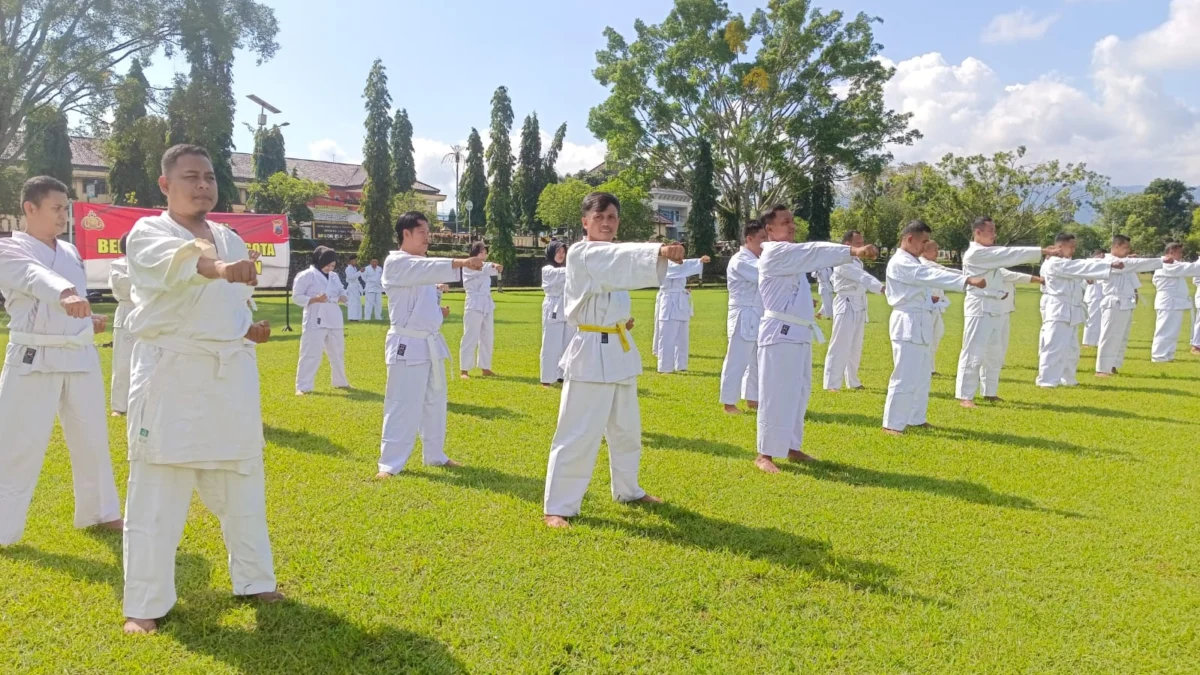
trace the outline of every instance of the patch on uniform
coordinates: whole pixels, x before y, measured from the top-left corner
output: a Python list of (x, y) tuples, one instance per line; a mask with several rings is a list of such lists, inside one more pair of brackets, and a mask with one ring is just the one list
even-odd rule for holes
[(321, 324), (321, 320), (319, 317), (317, 320), (317, 324), (319, 325)]
[(149, 434), (149, 430), (145, 428), (141, 428), (139, 434), (140, 439), (144, 439), (148, 438)]
[(554, 311), (552, 313), (552, 319), (556, 319), (557, 317), (557, 313), (558, 312)]
[(604, 344), (608, 344), (609, 340), (609, 334), (605, 333), (601, 333), (601, 343)]
[(791, 326), (786, 324), (782, 326), (781, 331), (780, 331), (782, 335), (787, 335), (789, 331), (790, 327)]
[(404, 357), (406, 350), (406, 345), (402, 343), (401, 342), (398, 346), (398, 351), (397, 349), (398, 356)]
[(33, 364), (36, 354), (36, 349), (32, 348), (27, 348), (24, 355), (23, 360), (23, 364), (28, 365)]

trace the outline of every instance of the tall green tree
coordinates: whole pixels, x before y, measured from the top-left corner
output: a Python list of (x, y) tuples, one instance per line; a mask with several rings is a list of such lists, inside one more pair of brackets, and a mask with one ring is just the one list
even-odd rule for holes
[(532, 233), (537, 231), (539, 225), (536, 214), (537, 202), (544, 184), (545, 173), (541, 149), (540, 128), (536, 111), (525, 118), (520, 137), (520, 145), (514, 182), (513, 205), (514, 217), (524, 231)]
[(405, 108), (396, 111), (391, 131), (391, 144), (390, 149), (393, 165), (393, 174), (392, 184), (396, 193), (412, 192), (417, 179), (415, 165), (413, 139), (413, 128)]
[(567, 130), (567, 125), (564, 121), (557, 130), (545, 155), (543, 161), (543, 178), (542, 187), (559, 182), (559, 177), (556, 168), (557, 161), (563, 147)]
[(890, 160), (890, 146), (911, 144), (920, 134), (908, 128), (910, 116), (889, 110), (883, 102), (883, 87), (895, 72), (877, 59), (882, 47), (875, 40), (871, 26), (878, 20), (863, 13), (849, 18), (840, 11), (825, 12), (811, 8), (809, 0), (772, 0), (748, 19), (731, 12), (724, 0), (678, 0), (662, 24), (636, 23), (637, 39), (631, 44), (612, 28), (606, 29), (607, 47), (597, 53), (596, 79), (610, 90), (607, 100), (590, 110), (589, 129), (607, 143), (610, 160), (622, 166), (645, 166), (650, 174), (670, 176), (686, 189), (700, 138), (711, 141), (722, 221), (735, 226), (756, 215), (762, 206), (783, 201), (797, 175), (808, 175), (819, 153), (843, 174), (880, 171)]
[[(465, 167), (465, 172), (461, 183), (463, 216), (463, 221), (472, 228), (483, 228), (486, 224), (486, 203), (488, 199), (489, 192), (483, 147), (480, 134), (476, 129), (472, 128), (468, 141), (468, 152)], [(467, 200), (473, 204), (473, 208), (468, 211), (466, 206)]]
[(287, 168), (285, 140), (280, 126), (276, 125), (269, 128), (261, 127), (254, 132), (255, 144), (252, 159), (254, 175), (254, 180), (260, 182), (265, 181), (275, 174), (280, 172), (287, 173)]
[(562, 228), (567, 230), (573, 239), (577, 237), (581, 227), (581, 206), (584, 198), (593, 191), (594, 187), (574, 177), (570, 177), (559, 183), (548, 185), (539, 197), (538, 210), (538, 219), (548, 227), (554, 229)]
[[(144, 74), (140, 60), (134, 59), (127, 75), (116, 88), (115, 95), (116, 102), (110, 136), (105, 143), (105, 151), (110, 162), (109, 187), (115, 203), (121, 205), (157, 206), (164, 202), (156, 181), (160, 171), (157, 166), (166, 137), (155, 141), (155, 134), (164, 134), (162, 118), (147, 114), (151, 99), (150, 86)], [(158, 150), (156, 157), (148, 153)]]
[(366, 114), (363, 165), (368, 177), (363, 193), (361, 210), (363, 217), (364, 236), (359, 249), (360, 258), (367, 260), (374, 258), (384, 260), (394, 241), (391, 216), (391, 206), (393, 194), (393, 169), (389, 146), (392, 118), (390, 114), (391, 102), (386, 71), (381, 60), (376, 58), (369, 74), (364, 92)]
[(318, 198), (328, 194), (328, 186), (324, 183), (291, 176), (285, 170), (271, 175), (265, 180), (252, 182), (247, 189), (250, 194), (249, 205), (254, 213), (282, 213), (288, 215), (290, 230), (298, 234), (300, 223), (313, 221), (313, 214), (308, 204)]
[(515, 226), (514, 208), (512, 203), (513, 163), (510, 135), (514, 117), (507, 88), (501, 85), (493, 95), (490, 131), (490, 144), (486, 151), (489, 185), (490, 189), (486, 204), (487, 230), (491, 236), (490, 253), (495, 260), (506, 267), (512, 267), (515, 262), (516, 255), (513, 237)]
[(1161, 252), (1164, 244), (1173, 238), (1169, 226), (1171, 214), (1167, 209), (1161, 194), (1145, 193), (1125, 195), (1107, 200), (1100, 206), (1100, 216), (1096, 225), (1110, 234), (1123, 234), (1130, 237), (1133, 250), (1140, 255), (1155, 255)]
[(695, 161), (691, 182), (692, 207), (687, 220), (689, 253), (694, 257), (715, 255), (717, 191), (714, 182), (714, 173), (711, 146), (707, 140), (701, 139), (698, 145), (698, 155)]
[(72, 155), (70, 144), (68, 122), (65, 114), (56, 108), (48, 106), (32, 112), (26, 119), (26, 133), (29, 137), (25, 150), (25, 167), (27, 177), (46, 175), (56, 178), (66, 184), (72, 197), (74, 197)]
[(818, 159), (814, 165), (811, 176), (804, 180), (804, 191), (794, 197), (797, 214), (809, 223), (808, 241), (826, 241), (830, 240), (831, 217), (835, 204), (834, 184), (835, 178), (834, 168), (824, 160)]
[(1166, 213), (1165, 230), (1162, 234), (1168, 234), (1180, 239), (1185, 237), (1191, 230), (1194, 213), (1198, 207), (1193, 190), (1182, 181), (1175, 179), (1159, 179), (1153, 180), (1145, 190), (1143, 194), (1160, 196)]

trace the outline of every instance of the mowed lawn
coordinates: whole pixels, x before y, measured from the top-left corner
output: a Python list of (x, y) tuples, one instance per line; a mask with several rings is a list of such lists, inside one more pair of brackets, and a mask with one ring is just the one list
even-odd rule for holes
[[(696, 290), (690, 373), (656, 375), (649, 353), (653, 291), (635, 293), (636, 334), (648, 370), (640, 380), (643, 432), (642, 484), (668, 504), (647, 509), (611, 503), (603, 452), (581, 517), (569, 531), (550, 531), (541, 524), (543, 479), (560, 393), (537, 385), (540, 291), (497, 293), (497, 379), (450, 380), (449, 455), (467, 466), (456, 470), (422, 467), (417, 452), (404, 473), (388, 482), (375, 482), (385, 378), (383, 322), (347, 327), (348, 369), (355, 392), (332, 391), (323, 365), (315, 396), (292, 395), (299, 333), (283, 333), (283, 298), (260, 300), (277, 331), (260, 352), (266, 448), (268, 516), (278, 577), (291, 602), (266, 608), (232, 599), (219, 522), (196, 500), (178, 555), (179, 604), (154, 638), (121, 635), (121, 537), (72, 529), (72, 495), (67, 451), (57, 431), (37, 490), (24, 543), (0, 552), (0, 670), (6, 673), (648, 673), (904, 672), (975, 673), (1195, 672), (1200, 662), (1200, 361), (1182, 348), (1176, 364), (1150, 364), (1152, 288), (1137, 311), (1128, 362), (1120, 377), (1102, 383), (1090, 375), (1095, 350), (1085, 349), (1078, 389), (1046, 391), (1035, 388), (1038, 292), (1030, 286), (1020, 291), (1000, 403), (962, 411), (951, 395), (962, 326), (962, 295), (954, 296), (929, 412), (934, 428), (891, 439), (879, 430), (891, 359), (883, 299), (872, 296), (862, 376), (867, 390), (833, 395), (819, 391), (824, 346), (817, 346), (805, 449), (823, 461), (768, 477), (754, 469), (755, 418), (725, 416), (716, 400), (725, 343), (725, 290)], [(109, 430), (120, 493), (125, 493), (124, 422), (112, 420)], [(452, 314), (444, 331), (457, 361), (463, 295), (451, 293)]]

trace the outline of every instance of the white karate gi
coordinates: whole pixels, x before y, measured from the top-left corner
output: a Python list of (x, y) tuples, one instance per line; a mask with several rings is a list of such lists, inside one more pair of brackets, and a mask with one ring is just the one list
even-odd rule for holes
[(1200, 276), (1192, 279), (1193, 284), (1196, 288), (1196, 292), (1194, 297), (1195, 313), (1191, 343), (1194, 348), (1200, 348)]
[(1085, 300), (1086, 288), (1097, 287), (1086, 284), (1087, 280), (1100, 281), (1108, 279), (1112, 270), (1110, 261), (1095, 258), (1075, 260), (1051, 256), (1043, 263), (1039, 274), (1044, 280), (1040, 305), (1042, 323), (1039, 340), (1039, 366), (1036, 383), (1039, 387), (1078, 386), (1076, 373), (1080, 356), (1079, 326), (1088, 320), (1088, 308)]
[(758, 332), (763, 313), (762, 299), (758, 286), (758, 257), (746, 247), (741, 247), (732, 257), (728, 265), (726, 274), (728, 293), (727, 335), (728, 341), (727, 353), (723, 363), (720, 384), (720, 400), (723, 405), (735, 405), (742, 399), (753, 402), (758, 402), (759, 378), (757, 355), (758, 347)]
[[(335, 271), (326, 276), (320, 269), (311, 266), (297, 274), (293, 282), (292, 301), (303, 308), (303, 314), (296, 379), (296, 392), (313, 392), (316, 373), (322, 361), (322, 354), (328, 357), (333, 387), (349, 387), (344, 362), (345, 349), (343, 315), (338, 299), (347, 295)], [(321, 303), (309, 304), (312, 298), (322, 294), (326, 295), (326, 300)]]
[[(1006, 315), (1003, 300), (985, 293), (983, 289), (968, 288), (964, 306), (964, 332), (957, 373), (956, 398), (963, 400), (974, 399), (985, 373), (990, 378), (994, 372), (997, 390), (1002, 361), (1003, 326)], [(1039, 247), (983, 246), (972, 241), (963, 257), (963, 275), (969, 277), (983, 277), (987, 283), (986, 289), (995, 293), (1004, 287), (1004, 267), (1040, 263), (1042, 254)], [(996, 396), (995, 392), (985, 392), (985, 396)]]
[(410, 457), (417, 435), (422, 439), (423, 461), (425, 465), (442, 465), (450, 461), (444, 451), (447, 413), (447, 386), (445, 361), (450, 358), (449, 349), (440, 331), (443, 321), (436, 284), (458, 282), (462, 277), (451, 259), (416, 256), (400, 251), (392, 251), (384, 262), (382, 282), (388, 293), (391, 324), (385, 342), (385, 361), (388, 371), (385, 399), (379, 470), (393, 474), (400, 472)]
[[(933, 335), (930, 345), (930, 359), (931, 372), (937, 372), (936, 360), (940, 344), (945, 334), (945, 326), (944, 315), (950, 306), (951, 302), (945, 292), (940, 292), (932, 288), (927, 290), (929, 301), (934, 311), (933, 316), (934, 323), (933, 328)], [(940, 263), (921, 257), (921, 264), (934, 266), (945, 269)]]
[(165, 213), (138, 220), (127, 241), (129, 267), (135, 292), (135, 307), (128, 319), (128, 328), (135, 336), (127, 433), (130, 465), (124, 538), (124, 615), (130, 618), (159, 619), (175, 604), (175, 557), (194, 489), (221, 523), (235, 596), (274, 592), (276, 585), (265, 513), (264, 445), (257, 359), (254, 344), (243, 338), (254, 321), (248, 304), (254, 291), (247, 285), (207, 279), (196, 272), (202, 254), (233, 263), (250, 257), (244, 241), (225, 225), (208, 222), (216, 246), (197, 238)]
[(1193, 304), (1187, 285), (1187, 277), (1193, 277), (1200, 274), (1200, 263), (1180, 263), (1165, 265), (1154, 273), (1153, 282), (1157, 290), (1155, 300), (1156, 324), (1152, 347), (1152, 361), (1160, 363), (1173, 361), (1176, 353), (1178, 337), (1182, 326), (1191, 323)]
[(834, 268), (830, 282), (835, 295), (832, 305), (833, 328), (825, 358), (823, 385), (826, 390), (839, 390), (843, 385), (857, 389), (862, 386), (858, 376), (866, 322), (867, 292), (878, 294), (883, 291), (883, 284), (865, 270), (861, 261), (854, 259), (848, 264)]
[[(890, 259), (886, 273), (885, 296), (893, 310), (889, 322), (889, 334), (892, 346), (894, 369), (890, 378), (883, 416), (883, 428), (902, 432), (909, 426), (926, 424), (932, 367), (930, 360), (936, 310), (931, 301), (931, 291), (935, 290), (939, 296), (948, 291), (965, 291), (967, 278), (962, 274), (918, 257), (898, 248)], [(1002, 294), (994, 291), (996, 297)]]
[(566, 280), (566, 268), (547, 264), (542, 269), (542, 286), (545, 296), (542, 306), (542, 336), (540, 352), (540, 383), (551, 384), (562, 379), (561, 358), (574, 331), (568, 328), (563, 299)]
[(1124, 269), (1114, 269), (1107, 280), (1100, 284), (1103, 295), (1101, 315), (1101, 330), (1095, 370), (1099, 373), (1110, 373), (1123, 365), (1132, 323), (1133, 312), (1138, 300), (1137, 290), (1142, 286), (1137, 273), (1155, 271), (1163, 267), (1162, 258), (1119, 258), (1108, 253), (1103, 259), (1111, 264), (1119, 260), (1125, 264)]
[(493, 263), (484, 263), (483, 269), (479, 271), (464, 269), (462, 273), (463, 288), (466, 294), (464, 305), (464, 330), (460, 345), (460, 370), (469, 371), (477, 366), (484, 370), (491, 370), (494, 350), (494, 321), (495, 303), (491, 295), (491, 279), (500, 275)]
[(659, 244), (615, 243), (585, 241), (572, 245), (568, 251), (564, 297), (569, 326), (577, 329), (562, 359), (565, 382), (561, 396), (557, 427), (551, 446), (544, 499), (544, 514), (565, 517), (577, 516), (592, 475), (602, 438), (608, 441), (612, 497), (619, 502), (635, 501), (646, 495), (638, 482), (641, 448), (641, 424), (637, 393), (637, 377), (642, 371), (641, 358), (632, 336), (624, 327), (631, 316), (630, 290), (661, 285), (668, 269)]
[(803, 442), (804, 419), (811, 390), (812, 370), (812, 341), (824, 342), (824, 336), (815, 323), (811, 291), (807, 275), (817, 270), (847, 264), (852, 259), (850, 246), (823, 242), (798, 243), (766, 242), (759, 260), (759, 287), (765, 309), (758, 336), (759, 390), (760, 406), (757, 423), (757, 453), (775, 458), (787, 457), (789, 450), (801, 450)]
[(129, 276), (127, 259), (123, 257), (113, 261), (110, 265), (109, 281), (111, 290), (118, 303), (113, 320), (113, 346), (110, 403), (112, 411), (123, 413), (127, 411), (128, 405), (131, 359), (135, 339), (126, 328), (127, 318), (133, 307), (131, 281)]
[[(1016, 310), (1015, 303), (1018, 284), (1028, 284), (1032, 282), (1032, 275), (1001, 269), (1002, 289), (1007, 295), (1002, 299), (1003, 311), (1000, 315), (1000, 338), (996, 346), (997, 352), (991, 359), (987, 359), (984, 365), (980, 370), (980, 379), (984, 395), (990, 397), (998, 396), (1000, 373), (1006, 362), (1006, 358), (1009, 345), (1011, 326), (1011, 315)], [(998, 364), (994, 369), (992, 363)]]
[(362, 320), (363, 314), (363, 299), (362, 270), (354, 266), (346, 266), (345, 271), (348, 303), (347, 304), (347, 319), (350, 321), (358, 321)]
[(87, 292), (83, 263), (75, 247), (60, 239), (53, 249), (24, 232), (14, 232), (11, 238), (0, 239), (0, 292), (5, 297), (10, 331), (0, 381), (0, 429), (5, 436), (0, 443), (0, 546), (16, 543), (22, 537), (29, 508), (57, 414), (70, 455), (75, 497), (74, 526), (81, 528), (120, 519), (120, 510), (110, 458), (102, 376), (98, 353), (94, 345), (92, 318), (70, 318), (59, 304), (62, 292), (73, 287), (81, 296)]
[(383, 267), (368, 266), (361, 271), (360, 276), (365, 286), (364, 296), (365, 300), (363, 315), (365, 321), (383, 319), (382, 300), (384, 289), (382, 282)]
[(1098, 282), (1087, 284), (1084, 297), (1087, 315), (1083, 331), (1082, 346), (1097, 347), (1099, 343), (1101, 324), (1101, 308), (1103, 297), (1102, 285)]
[(823, 317), (828, 318), (832, 318), (836, 312), (834, 295), (835, 291), (832, 281), (832, 276), (834, 272), (834, 268), (828, 268), (816, 271), (815, 275), (817, 279), (818, 289), (818, 293), (821, 299), (821, 304), (817, 311)]
[(689, 292), (686, 288), (687, 277), (699, 275), (703, 272), (703, 263), (698, 259), (685, 259), (682, 264), (668, 263), (666, 278), (658, 292), (656, 299), (656, 336), (658, 340), (657, 369), (659, 373), (669, 373), (677, 371), (686, 371), (688, 366), (690, 319), (693, 313)]

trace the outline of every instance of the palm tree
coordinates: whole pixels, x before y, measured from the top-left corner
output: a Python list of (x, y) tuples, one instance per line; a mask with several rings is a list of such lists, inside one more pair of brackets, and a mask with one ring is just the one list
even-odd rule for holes
[[(442, 162), (444, 165), (453, 159), (455, 166), (455, 182), (456, 204), (456, 218), (460, 218), (462, 213), (462, 201), (459, 186), (459, 173), (460, 165), (466, 153), (466, 149), (463, 145), (456, 145), (451, 146), (451, 151), (443, 157)], [(455, 230), (459, 226), (455, 222)]]

